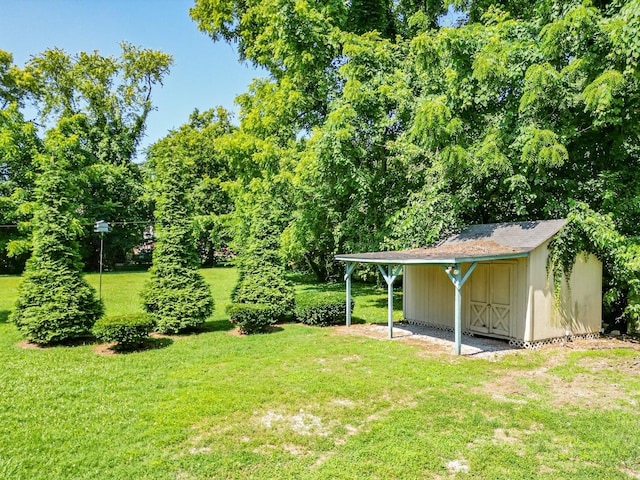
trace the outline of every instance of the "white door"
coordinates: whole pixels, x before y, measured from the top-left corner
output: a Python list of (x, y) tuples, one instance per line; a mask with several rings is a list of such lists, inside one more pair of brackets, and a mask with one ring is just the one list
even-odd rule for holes
[(478, 264), (476, 268), (470, 277), (469, 317), (469, 330), (474, 332), (507, 337), (511, 336), (511, 327), (513, 316), (513, 294), (515, 290), (515, 265), (506, 263), (491, 263), (489, 264)]

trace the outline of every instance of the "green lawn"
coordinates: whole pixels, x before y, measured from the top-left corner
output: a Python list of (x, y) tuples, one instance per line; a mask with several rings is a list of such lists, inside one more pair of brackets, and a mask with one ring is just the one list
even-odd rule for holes
[[(223, 311), (236, 276), (234, 269), (202, 270), (214, 292), (217, 308), (206, 333), (172, 337), (163, 348), (109, 357), (95, 355), (92, 345), (31, 350), (18, 347), (19, 335), (7, 318), (15, 297), (16, 277), (0, 277), (0, 479), (164, 479), (289, 478), (293, 479), (376, 478), (549, 478), (637, 478), (640, 474), (640, 353), (632, 349), (584, 350), (559, 348), (509, 355), (496, 362), (430, 354), (421, 347), (400, 342), (334, 334), (334, 330), (290, 324), (269, 335), (233, 336)], [(139, 310), (137, 295), (146, 275), (142, 272), (104, 275), (103, 293), (108, 315)], [(356, 284), (354, 318), (359, 321), (386, 320), (386, 291)], [(298, 285), (299, 290), (342, 289), (343, 285), (321, 286), (305, 282)], [(89, 281), (97, 285), (97, 276), (89, 275)]]

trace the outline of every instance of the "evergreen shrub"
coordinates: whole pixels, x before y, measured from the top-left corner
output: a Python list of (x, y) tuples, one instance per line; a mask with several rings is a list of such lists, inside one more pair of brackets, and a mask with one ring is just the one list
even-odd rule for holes
[(138, 347), (142, 345), (148, 337), (148, 334), (154, 329), (155, 325), (152, 318), (148, 315), (144, 314), (133, 314), (120, 316), (104, 317), (97, 321), (93, 327), (92, 332), (97, 339), (103, 342), (114, 342), (124, 349), (130, 349)]
[(12, 318), (22, 335), (30, 341), (40, 344), (53, 344), (89, 335), (91, 328), (103, 311), (102, 303), (95, 298), (95, 291), (82, 277), (80, 273), (59, 263), (45, 260), (38, 261), (32, 258), (27, 265)]
[(227, 309), (227, 313), (229, 314), (231, 322), (239, 327), (240, 332), (244, 334), (261, 333), (268, 331), (269, 327), (275, 324), (277, 320), (274, 307), (268, 304), (255, 303), (251, 304), (243, 304), (238, 303), (230, 305)]
[(214, 310), (214, 302), (209, 287), (198, 270), (199, 260), (193, 235), (193, 206), (188, 192), (193, 185), (193, 178), (183, 160), (178, 157), (162, 154), (156, 158), (156, 228), (157, 238), (153, 255), (153, 265), (149, 271), (150, 276), (141, 294), (144, 310), (154, 318), (157, 331), (161, 333), (175, 334), (199, 326), (204, 323)]
[(161, 333), (174, 334), (202, 325), (213, 312), (213, 300), (208, 286), (198, 271), (190, 268), (182, 268), (177, 265), (160, 265), (156, 263), (150, 270), (151, 275), (141, 294), (144, 308), (154, 319), (157, 331)]
[(37, 157), (41, 170), (35, 181), (31, 244), (33, 248), (31, 256), (26, 265), (12, 318), (22, 335), (30, 341), (41, 344), (58, 343), (90, 335), (91, 326), (103, 313), (103, 304), (95, 295), (95, 291), (82, 277), (79, 240), (83, 234), (81, 209), (77, 199), (82, 195), (80, 173), (90, 160), (83, 149), (75, 130), (84, 118), (77, 116), (61, 121), (58, 128), (50, 130), (45, 141), (45, 152)]
[[(297, 296), (295, 312), (296, 320), (307, 325), (319, 326), (321, 327), (344, 324), (346, 321), (344, 293), (334, 292), (309, 292)], [(351, 312), (353, 312), (355, 303), (352, 299), (351, 304)]]
[(284, 277), (284, 268), (276, 265), (271, 265), (270, 268), (262, 268), (245, 275), (241, 274), (241, 278), (234, 288), (231, 298), (234, 304), (266, 304), (270, 306), (276, 321), (284, 321), (292, 318), (294, 313), (295, 297), (293, 288)]

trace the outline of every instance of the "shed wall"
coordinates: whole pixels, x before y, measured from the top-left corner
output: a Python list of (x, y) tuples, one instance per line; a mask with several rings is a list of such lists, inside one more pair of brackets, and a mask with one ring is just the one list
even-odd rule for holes
[[(571, 335), (577, 335), (597, 332), (601, 329), (602, 306), (601, 286), (602, 265), (595, 257), (582, 255), (578, 258), (570, 280), (571, 289), (564, 286), (559, 309), (554, 299), (552, 282), (547, 275), (546, 264), (549, 253), (546, 242), (525, 258), (479, 263), (479, 267), (494, 264), (511, 266), (512, 311), (509, 335), (497, 335), (527, 342), (532, 342)], [(404, 288), (404, 319), (410, 322), (436, 325), (454, 329), (454, 287), (441, 265), (426, 266), (405, 266), (403, 278)], [(471, 311), (471, 288), (482, 289), (485, 282), (491, 282), (486, 268), (480, 268), (472, 273), (462, 290), (462, 324), (464, 330), (469, 330)], [(470, 266), (466, 263), (463, 267), (463, 274)], [(500, 288), (504, 288), (504, 283), (495, 282)], [(486, 286), (488, 292), (491, 285)]]
[(425, 323), (443, 326), (447, 328), (454, 329), (454, 286), (441, 266), (405, 266), (403, 275), (404, 289), (404, 318), (408, 321), (418, 323)]
[(549, 252), (547, 247), (548, 242), (531, 252), (529, 278), (533, 288), (532, 317), (533, 321), (531, 341), (538, 341), (570, 335), (578, 335), (600, 332), (602, 317), (602, 296), (601, 292), (602, 272), (602, 263), (592, 255), (580, 254), (577, 259), (573, 269), (568, 288), (565, 280), (560, 293), (561, 297), (559, 302), (555, 302), (552, 279), (547, 276), (546, 265)]
[[(437, 325), (450, 329), (454, 329), (454, 302), (455, 288), (441, 265), (417, 266), (404, 266), (403, 283), (404, 294), (403, 301), (403, 312), (405, 320), (414, 323)], [(489, 291), (491, 287), (487, 267), (491, 265), (510, 266), (513, 277), (510, 279), (511, 287), (511, 305), (512, 309), (509, 335), (501, 335), (508, 338), (523, 338), (525, 327), (524, 321), (518, 320), (526, 318), (527, 299), (526, 292), (521, 286), (527, 282), (527, 258), (520, 259), (496, 261), (492, 262), (481, 262), (463, 286), (462, 291), (462, 326), (465, 331), (470, 330), (470, 323), (471, 311), (470, 300), (472, 288), (477, 291), (485, 289)], [(464, 276), (471, 264), (463, 264), (462, 269)]]

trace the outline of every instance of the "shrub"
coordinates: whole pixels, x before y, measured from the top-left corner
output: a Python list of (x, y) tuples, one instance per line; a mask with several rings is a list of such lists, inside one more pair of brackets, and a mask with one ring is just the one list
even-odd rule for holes
[(12, 318), (22, 335), (30, 341), (40, 344), (57, 343), (88, 335), (94, 323), (102, 315), (102, 303), (95, 298), (93, 288), (86, 283), (79, 273), (56, 262), (41, 261), (34, 267), (33, 259), (28, 262), (28, 266), (23, 276), (23, 281), (19, 288), (20, 292)]
[(257, 181), (251, 183), (236, 205), (236, 213), (240, 219), (236, 236), (236, 244), (238, 248), (238, 255), (235, 262), (239, 272), (238, 282), (233, 290), (231, 298), (233, 304), (265, 304), (270, 307), (275, 321), (284, 321), (292, 319), (294, 314), (294, 288), (286, 279), (284, 260), (278, 252), (283, 225), (281, 220), (287, 217), (272, 190), (272, 185), (262, 184)]
[(275, 310), (273, 306), (266, 304), (257, 303), (255, 304), (232, 304), (227, 309), (231, 322), (239, 327), (241, 333), (247, 334), (258, 333), (263, 333), (267, 331), (269, 327), (276, 323), (277, 318), (275, 315)]
[(283, 321), (293, 316), (295, 303), (294, 291), (292, 286), (288, 283), (284, 277), (284, 269), (276, 265), (270, 265), (270, 267), (257, 270), (242, 276), (233, 291), (231, 297), (234, 304), (265, 304), (270, 306), (276, 321)]
[[(296, 299), (296, 307), (295, 311), (296, 319), (304, 324), (324, 327), (325, 326), (344, 324), (346, 320), (344, 294), (336, 292), (310, 292), (305, 294), (299, 295)], [(351, 312), (353, 310), (355, 303), (352, 299), (351, 304)]]
[(132, 315), (127, 315), (108, 317), (104, 317), (96, 322), (92, 330), (97, 339), (103, 342), (114, 342), (127, 349), (138, 347), (143, 344), (148, 337), (149, 332), (155, 327), (153, 320), (149, 315), (143, 314), (134, 314)]
[(213, 310), (213, 300), (208, 286), (197, 270), (170, 265), (168, 267), (155, 264), (151, 270), (151, 274), (141, 294), (145, 311), (151, 315), (154, 321), (158, 332), (162, 333), (175, 334), (200, 325), (210, 316)]
[[(76, 135), (72, 135), (62, 128), (50, 131), (45, 142), (45, 153), (37, 156), (41, 171), (35, 180), (33, 228), (31, 239), (33, 250), (26, 266), (12, 318), (23, 336), (29, 340), (40, 344), (57, 343), (88, 335), (95, 321), (102, 315), (103, 305), (95, 296), (95, 291), (82, 276), (79, 240), (84, 231), (81, 226), (80, 207), (76, 200), (81, 195), (79, 173), (86, 165), (86, 158)], [(66, 128), (73, 127), (75, 120), (69, 119), (62, 126)]]

